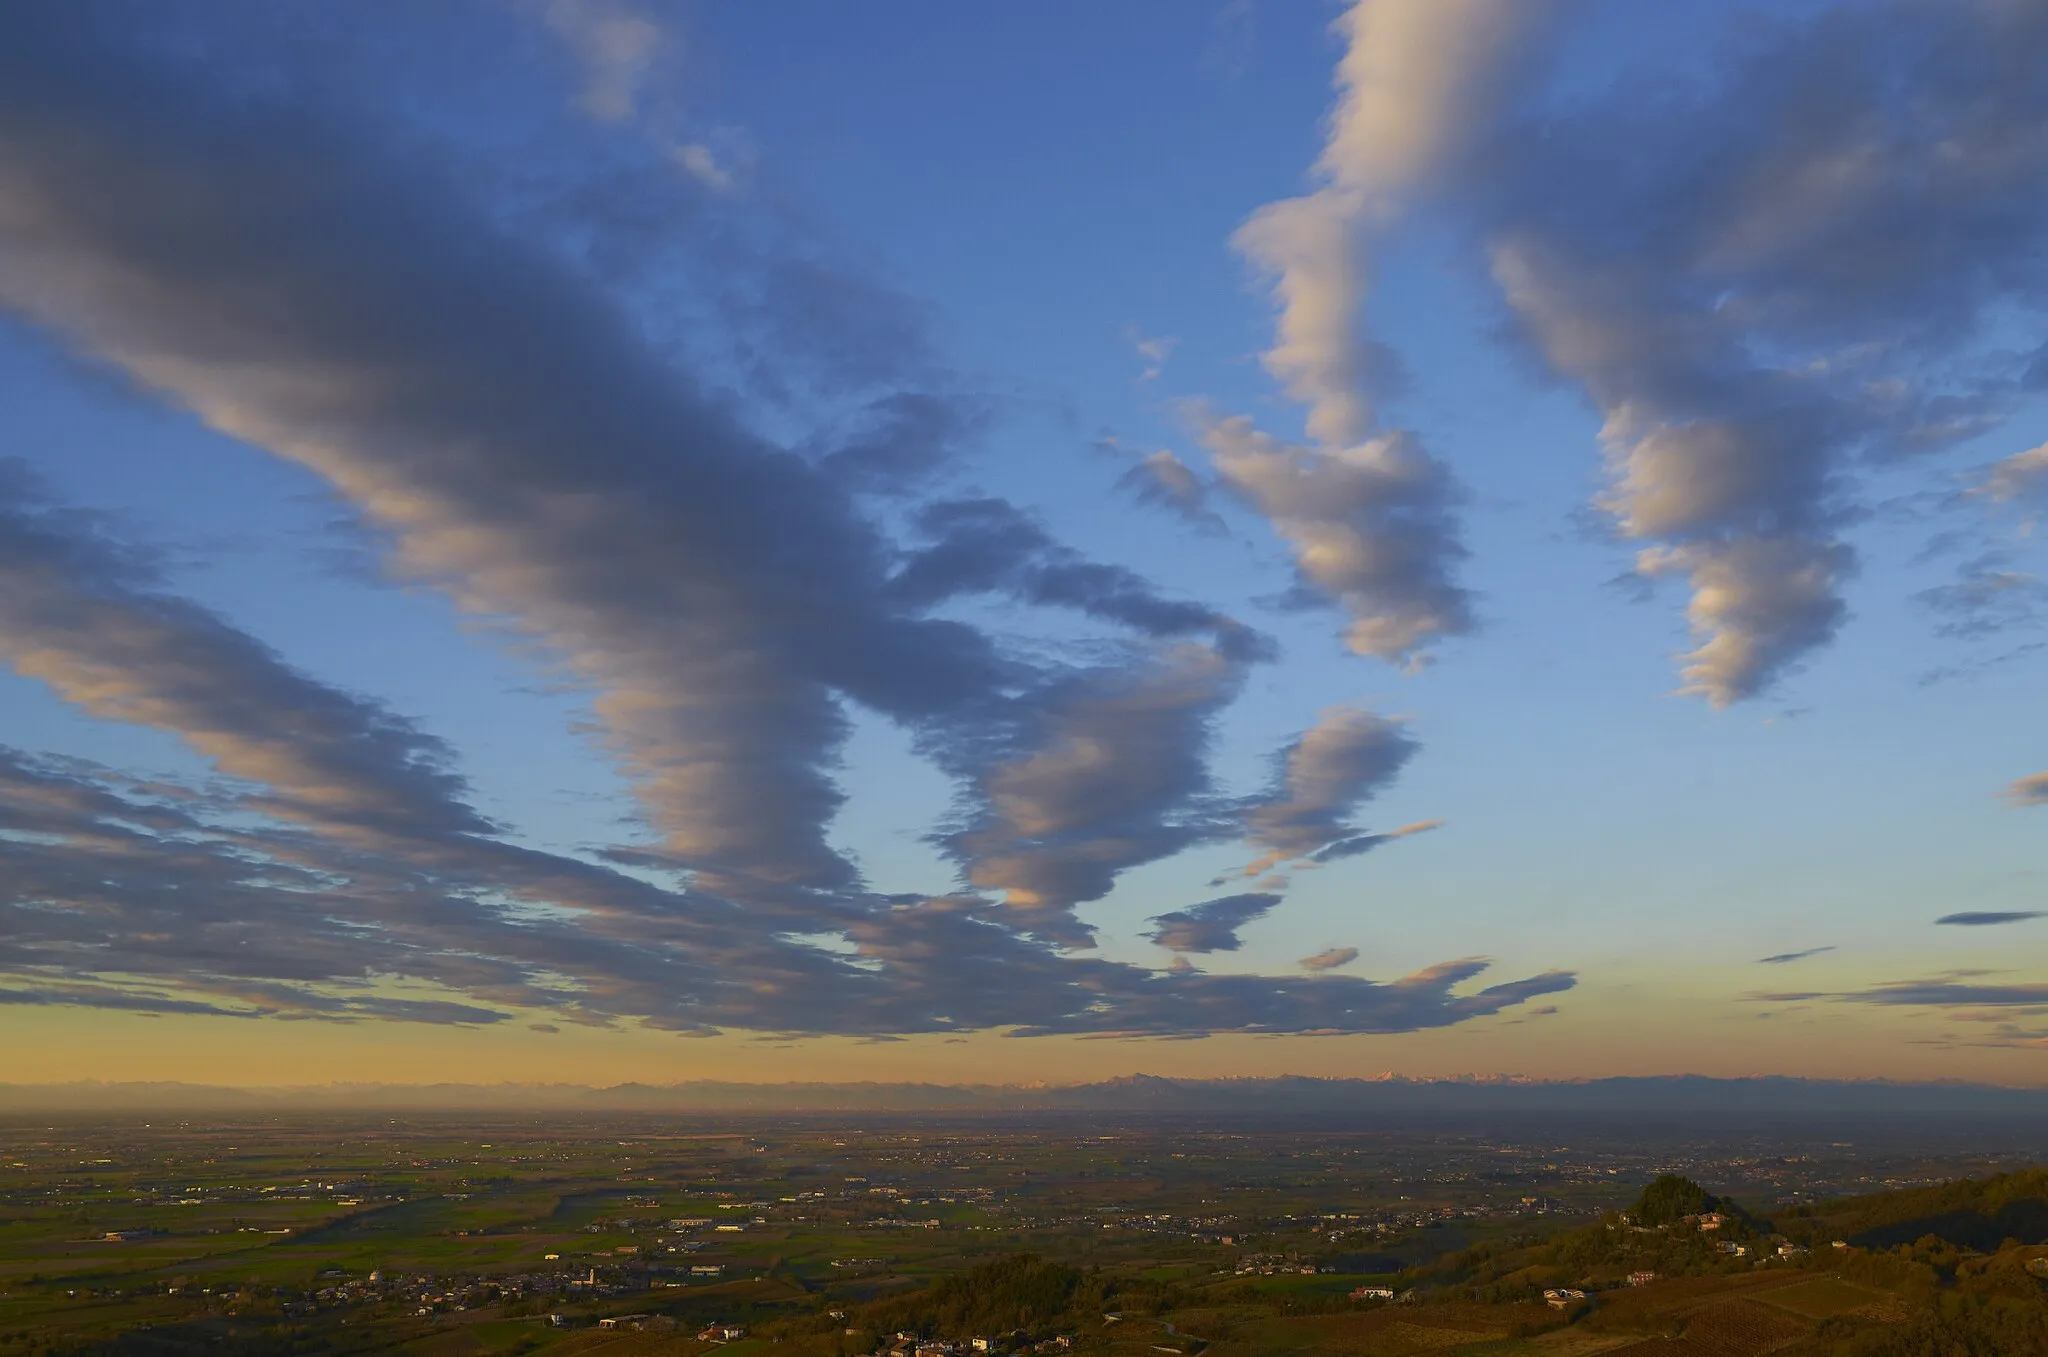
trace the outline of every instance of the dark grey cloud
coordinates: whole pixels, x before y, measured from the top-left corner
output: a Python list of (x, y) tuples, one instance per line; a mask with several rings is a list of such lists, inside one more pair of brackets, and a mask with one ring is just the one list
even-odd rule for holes
[(1091, 561), (1057, 541), (1033, 517), (1000, 499), (983, 498), (929, 503), (917, 514), (917, 526), (931, 543), (911, 555), (890, 585), (893, 596), (912, 606), (928, 607), (955, 595), (999, 592), (1032, 604), (1071, 609), (1156, 639), (1207, 633), (1215, 635), (1222, 647), (1249, 658), (1266, 656), (1270, 644), (1243, 625), (1205, 605), (1162, 598), (1148, 580), (1125, 567)]
[(1777, 954), (1758, 959), (1757, 964), (1768, 964), (1772, 965), (1787, 964), (1799, 961), (1818, 955), (1836, 950), (1836, 946), (1828, 945), (1792, 952)]
[(1960, 979), (1939, 979), (1891, 982), (1861, 990), (1760, 995), (1759, 999), (1774, 1002), (1822, 1000), (1894, 1007), (1929, 1007), (2038, 1008), (2048, 1012), (2048, 985), (2028, 984), (2009, 985), (1973, 983)]
[(985, 430), (991, 416), (984, 405), (929, 391), (894, 391), (866, 400), (838, 426), (811, 440), (820, 464), (837, 479), (855, 489), (867, 491), (899, 491), (915, 486), (952, 460)]
[(1914, 599), (1938, 618), (1936, 633), (1948, 638), (1974, 640), (2017, 629), (2031, 629), (2040, 625), (2048, 598), (2048, 585), (2030, 573), (2010, 568), (2009, 553), (1989, 551), (1959, 565), (1953, 582), (1921, 591)]
[(2027, 921), (2048, 916), (2048, 912), (2038, 911), (1967, 911), (1945, 915), (1934, 921), (1939, 925), (1966, 926), (1993, 926)]
[(1457, 995), (1451, 988), (1483, 972), (1485, 961), (1469, 960), (1437, 965), (1392, 982), (1378, 983), (1329, 974), (1290, 978), (1220, 975), (1191, 970), (1159, 972), (1140, 990), (1119, 995), (1115, 1013), (1083, 1026), (1069, 1020), (1015, 1029), (1009, 1035), (1023, 1037), (1101, 1031), (1113, 1034), (1148, 1035), (1213, 1030), (1194, 1016), (1204, 1012), (1236, 1011), (1246, 1019), (1242, 1030), (1265, 1033), (1400, 1032), (1490, 1016), (1539, 996), (1571, 989), (1576, 981), (1566, 973), (1550, 973)]
[[(251, 831), (235, 804), (133, 783), (108, 770), (0, 753), (0, 984), (8, 1001), (324, 1021), (499, 1022), (522, 1013), (599, 1026), (622, 1020), (689, 1035), (730, 1027), (770, 1032), (875, 1035), (1009, 1028), (1038, 1032), (1168, 1035), (1212, 1031), (1400, 1031), (1454, 1023), (1572, 987), (1570, 975), (1552, 973), (1458, 994), (1486, 963), (1451, 962), (1393, 982), (1176, 974), (1069, 956), (1002, 923), (1003, 908), (973, 895), (901, 902), (851, 914), (846, 957), (799, 945), (748, 926), (758, 912), (691, 893), (668, 893), (584, 864), (523, 852), (390, 856), (295, 832)], [(508, 889), (555, 894), (570, 913), (504, 910), (495, 900)]]
[(1360, 834), (1333, 841), (1314, 851), (1307, 860), (1319, 864), (1325, 864), (1360, 855), (1399, 839), (1441, 827), (1441, 821), (1424, 821), (1401, 827), (1390, 832)]
[(1271, 911), (1283, 897), (1269, 893), (1243, 893), (1210, 900), (1179, 910), (1152, 917), (1151, 922), (1158, 926), (1150, 936), (1153, 942), (1177, 953), (1206, 953), (1238, 950), (1242, 944), (1237, 930)]
[[(447, 803), (412, 825), (342, 814), (321, 814), (321, 800), (137, 782), (93, 765), (0, 752), (0, 973), (10, 1001), (333, 1021), (495, 1022), (536, 1010), (576, 1023), (633, 1022), (688, 1034), (726, 1027), (881, 1034), (1003, 1026), (1166, 1035), (1185, 1030), (1397, 1030), (1463, 1020), (1572, 983), (1555, 973), (1460, 997), (1451, 988), (1479, 972), (1475, 962), (1384, 986), (1349, 979), (1342, 997), (1256, 976), (1166, 986), (1142, 967), (1076, 960), (1013, 925), (1015, 911), (972, 895), (933, 901), (854, 898), (793, 914), (655, 886), (594, 864), (519, 847), (471, 830), (453, 781), (430, 782)], [(252, 730), (271, 729), (310, 691), (309, 709), (372, 704), (322, 688), (202, 609), (163, 607), (165, 596), (140, 574), (108, 605), (123, 623), (51, 633), (41, 662), (65, 673), (100, 665), (135, 692), (112, 716), (181, 733), (189, 712), (152, 689), (153, 675), (176, 693), (183, 668), (114, 670), (108, 658), (133, 658), (128, 611), (163, 623), (162, 642), (212, 676)], [(1077, 862), (1090, 871), (1137, 850), (1113, 836), (1050, 832), (1037, 819), (1067, 785), (1103, 792), (1065, 769), (1024, 769), (990, 799), (1036, 835), (1014, 848), (1019, 860), (1050, 859), (1020, 881), (1056, 880)], [(95, 553), (52, 546), (62, 526), (92, 526), (40, 509), (46, 593), (76, 590), (66, 565), (99, 580)], [(1173, 796), (1194, 765), (1182, 765), (1159, 786), (1112, 789), (1096, 824), (1114, 828), (1128, 803)], [(351, 768), (367, 786), (406, 778), (412, 744), (403, 741)], [(778, 930), (835, 926), (853, 949), (847, 956), (805, 945)], [(196, 723), (230, 762), (246, 736)], [(611, 856), (644, 868), (675, 865), (659, 852), (619, 850)], [(442, 992), (431, 997), (390, 991), (422, 984)], [(1228, 676), (1228, 662), (1200, 648), (1217, 674)], [(251, 810), (298, 824), (252, 822)]]
[(1513, 119), (1478, 152), (1466, 176), (1468, 203), (1518, 327), (1550, 368), (1581, 385), (1600, 408), (1612, 486), (1600, 502), (1624, 537), (1642, 544), (1639, 571), (1687, 578), (1696, 648), (1685, 660), (1686, 686), (1720, 705), (1756, 694), (1831, 638), (1846, 617), (1841, 587), (1856, 565), (1841, 531), (1860, 509), (1852, 479), (1860, 459), (1907, 456), (1978, 435), (2002, 420), (2022, 384), (2021, 363), (1999, 337), (2015, 318), (2048, 307), (2048, 202), (2037, 189), (2048, 169), (2048, 89), (2032, 56), (2048, 38), (2048, 8), (1985, 0), (1940, 5), (1896, 0), (1749, 26), (1711, 78), (1650, 93), (1635, 85)]
[(260, 1015), (252, 1011), (230, 1009), (198, 1001), (174, 999), (166, 996), (117, 990), (108, 987), (65, 986), (34, 990), (0, 989), (0, 1005), (40, 1007), (91, 1007), (156, 1015), (171, 1014), (190, 1014), (227, 1017), (252, 1017)]

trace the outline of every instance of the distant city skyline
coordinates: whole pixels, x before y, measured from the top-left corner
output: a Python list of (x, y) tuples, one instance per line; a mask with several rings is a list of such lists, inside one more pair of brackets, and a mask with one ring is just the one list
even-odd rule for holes
[(99, 4), (17, 8), (0, 27), (0, 1082), (1082, 1082), (1122, 1075), (1780, 1075), (2048, 1085), (2044, 510), (2048, 505), (2048, 1), (1412, 0), (988, 8), (559, 0), (410, 7)]

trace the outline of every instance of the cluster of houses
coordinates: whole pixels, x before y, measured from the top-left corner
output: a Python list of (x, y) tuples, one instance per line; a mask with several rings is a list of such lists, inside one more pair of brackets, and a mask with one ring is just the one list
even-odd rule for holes
[[(1752, 1246), (1731, 1240), (1718, 1241), (1717, 1248), (1720, 1253), (1735, 1258), (1745, 1258), (1752, 1255)], [(1778, 1242), (1775, 1247), (1775, 1257), (1781, 1260), (1794, 1260), (1808, 1254), (1808, 1248), (1789, 1242)], [(1767, 1244), (1756, 1247), (1760, 1250), (1768, 1250), (1771, 1246)]]
[(1353, 1289), (1348, 1294), (1350, 1299), (1357, 1301), (1402, 1302), (1414, 1302), (1418, 1294), (1414, 1288), (1398, 1291), (1394, 1287), (1378, 1285), (1364, 1285)]
[(1301, 1260), (1297, 1253), (1280, 1254), (1250, 1253), (1239, 1257), (1232, 1275), (1241, 1276), (1258, 1275), (1262, 1276), (1327, 1273), (1336, 1271), (1334, 1266), (1318, 1266)]
[[(655, 1332), (676, 1332), (680, 1327), (680, 1322), (672, 1316), (652, 1313), (633, 1313), (599, 1318), (595, 1323), (600, 1330), (625, 1330)], [(734, 1341), (746, 1335), (745, 1327), (734, 1323), (716, 1322), (702, 1328), (695, 1336), (698, 1341), (718, 1343)], [(563, 1314), (550, 1314), (547, 1320), (552, 1327), (572, 1327), (578, 1322), (573, 1317)]]
[(300, 1316), (326, 1310), (398, 1304), (411, 1306), (415, 1315), (456, 1312), (560, 1293), (610, 1294), (634, 1288), (623, 1282), (601, 1281), (594, 1269), (581, 1277), (559, 1272), (479, 1277), (474, 1275), (387, 1277), (378, 1269), (363, 1277), (349, 1277), (337, 1270), (321, 1274), (314, 1289), (282, 1306), (285, 1315)]
[[(1730, 1238), (1717, 1238), (1714, 1245), (1719, 1253), (1730, 1258), (1745, 1259), (1759, 1254), (1759, 1261), (1767, 1261), (1772, 1257), (1785, 1261), (1795, 1260), (1806, 1255), (1810, 1250), (1774, 1235), (1769, 1241), (1754, 1244)], [(1692, 1227), (1703, 1235), (1717, 1235), (1731, 1225), (1731, 1218), (1724, 1213), (1711, 1211), (1683, 1216), (1678, 1224)], [(1636, 1224), (1631, 1216), (1625, 1213), (1620, 1216), (1621, 1223), (1634, 1232), (1648, 1234), (1671, 1230), (1673, 1226), (1647, 1227)], [(1835, 1241), (1834, 1248), (1841, 1249), (1849, 1247), (1844, 1241)]]
[[(1006, 1340), (997, 1337), (979, 1336), (960, 1341), (920, 1337), (910, 1332), (900, 1332), (882, 1340), (874, 1357), (960, 1357), (967, 1353), (991, 1354), (1003, 1350)], [(1020, 1350), (1039, 1352), (1060, 1352), (1071, 1348), (1074, 1339), (1069, 1335), (1060, 1335), (1036, 1344), (1025, 1345), (1018, 1341), (1012, 1341), (1009, 1345)], [(1012, 1334), (1012, 1340), (1021, 1340), (1021, 1334)]]

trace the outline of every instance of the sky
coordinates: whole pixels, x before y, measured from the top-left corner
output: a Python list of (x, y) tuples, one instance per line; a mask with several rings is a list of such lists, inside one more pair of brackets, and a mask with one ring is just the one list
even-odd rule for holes
[(1070, 1081), (1115, 1076), (1786, 1074), (2048, 1084), (2047, 587), (2038, 518), (2048, 501), (2048, 1), (1180, 0), (993, 6), (535, 0), (173, 7), (102, 0), (0, 16), (0, 1082), (162, 1079), (220, 1083), (770, 1080)]

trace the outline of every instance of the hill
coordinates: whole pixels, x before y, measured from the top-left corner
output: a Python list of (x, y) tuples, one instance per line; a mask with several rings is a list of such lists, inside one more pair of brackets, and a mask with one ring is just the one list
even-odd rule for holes
[(1785, 1221), (1786, 1230), (1812, 1242), (1841, 1239), (1856, 1247), (1878, 1249), (1909, 1245), (1930, 1236), (1967, 1249), (1990, 1252), (2008, 1243), (2048, 1244), (2048, 1170), (2030, 1170), (1982, 1179), (1958, 1181), (1925, 1188), (1897, 1190), (1841, 1200), (1797, 1213)]

